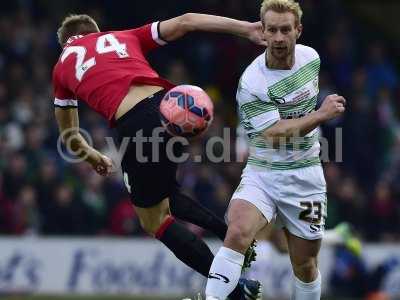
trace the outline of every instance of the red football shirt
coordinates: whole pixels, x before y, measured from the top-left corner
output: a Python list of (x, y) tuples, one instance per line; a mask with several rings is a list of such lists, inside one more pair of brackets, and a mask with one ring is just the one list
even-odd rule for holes
[(53, 71), (53, 85), (55, 97), (54, 104), (60, 107), (78, 107), (78, 100), (84, 101), (93, 109), (109, 120), (111, 125), (119, 105), (128, 92), (129, 88), (134, 84), (143, 84), (161, 86), (168, 90), (175, 86), (169, 82), (159, 77), (149, 64), (145, 57), (148, 52), (166, 43), (159, 37), (159, 21), (131, 30), (103, 32), (89, 34), (84, 36), (75, 36), (69, 39)]

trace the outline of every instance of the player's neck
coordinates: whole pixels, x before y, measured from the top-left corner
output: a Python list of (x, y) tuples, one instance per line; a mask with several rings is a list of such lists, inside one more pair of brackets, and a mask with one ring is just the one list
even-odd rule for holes
[(289, 70), (293, 67), (295, 62), (295, 58), (294, 53), (283, 59), (278, 59), (273, 56), (269, 51), (266, 51), (266, 64), (267, 68), (271, 69), (282, 70)]

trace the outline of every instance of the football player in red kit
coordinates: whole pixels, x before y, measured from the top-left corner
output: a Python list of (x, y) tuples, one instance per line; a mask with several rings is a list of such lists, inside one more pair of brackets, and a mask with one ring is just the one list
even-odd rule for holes
[[(175, 85), (159, 77), (149, 64), (146, 58), (148, 52), (177, 39), (194, 30), (227, 33), (245, 37), (258, 44), (264, 45), (261, 23), (252, 23), (216, 16), (190, 13), (168, 20), (154, 23), (130, 30), (101, 32), (93, 19), (86, 15), (71, 15), (64, 20), (58, 31), (58, 38), (63, 50), (53, 72), (55, 115), (64, 140), (68, 139), (71, 149), (89, 163), (98, 174), (105, 176), (112, 171), (112, 161), (89, 145), (79, 133), (78, 101), (84, 101), (91, 108), (107, 119), (111, 126), (116, 128), (119, 137), (134, 137), (138, 131), (142, 131), (144, 137), (151, 137), (155, 128), (160, 128), (161, 124), (158, 111), (160, 102), (166, 92)], [(171, 137), (162, 131), (163, 142), (157, 144), (157, 160), (153, 160), (153, 143), (144, 143), (140, 157), (146, 157), (148, 161), (139, 161), (135, 141), (131, 139), (121, 163), (124, 179), (142, 226), (146, 232), (160, 240), (166, 246), (183, 262), (198, 272), (207, 277), (214, 256), (205, 243), (186, 228), (175, 221), (173, 216), (210, 230), (223, 240), (227, 229), (226, 224), (211, 212), (180, 192), (176, 179), (177, 164), (168, 158), (166, 144)], [(260, 287), (257, 281), (241, 280), (229, 299), (258, 299)], [(175, 148), (175, 152), (179, 153), (181, 149)]]

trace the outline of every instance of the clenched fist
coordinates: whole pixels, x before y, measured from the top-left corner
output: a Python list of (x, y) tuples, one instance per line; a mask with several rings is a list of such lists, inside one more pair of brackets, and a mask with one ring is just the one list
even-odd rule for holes
[(339, 116), (344, 113), (345, 109), (346, 102), (345, 98), (336, 94), (331, 94), (333, 95), (328, 95), (324, 100), (321, 106), (318, 110), (318, 112), (321, 116), (324, 122), (335, 118)]
[(112, 160), (108, 157), (100, 153), (98, 153), (93, 161), (90, 162), (90, 163), (95, 171), (100, 175), (103, 176), (107, 176), (113, 173), (113, 164)]

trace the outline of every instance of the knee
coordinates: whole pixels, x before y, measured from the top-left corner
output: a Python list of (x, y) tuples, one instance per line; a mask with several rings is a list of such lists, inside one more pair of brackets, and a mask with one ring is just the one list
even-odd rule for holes
[(245, 224), (233, 222), (229, 224), (227, 233), (224, 241), (224, 245), (241, 253), (245, 253), (250, 245), (254, 238), (255, 233), (249, 228)]
[(148, 234), (154, 237), (157, 231), (161, 224), (156, 223), (158, 222), (153, 222), (150, 220), (142, 220), (141, 218), (140, 222), (142, 229)]
[(160, 228), (167, 219), (169, 216), (170, 215), (167, 215), (163, 216), (159, 216), (152, 218), (145, 218), (147, 219), (141, 218), (140, 221), (141, 226), (146, 233), (154, 237), (155, 237)]
[(295, 276), (300, 280), (304, 282), (310, 282), (314, 281), (317, 277), (318, 276), (318, 272), (317, 259), (313, 257), (307, 259), (296, 262), (292, 261), (293, 269)]

